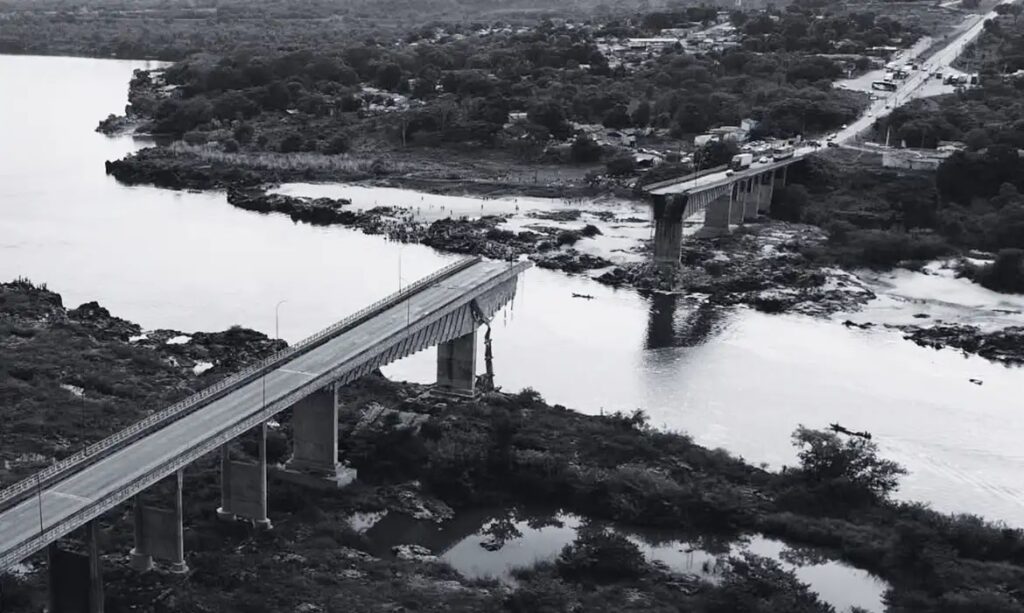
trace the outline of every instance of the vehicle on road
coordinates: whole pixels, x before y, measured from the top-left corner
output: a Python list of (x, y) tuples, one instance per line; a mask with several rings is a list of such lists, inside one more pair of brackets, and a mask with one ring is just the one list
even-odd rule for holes
[(772, 159), (777, 161), (793, 157), (794, 153), (793, 147), (787, 147), (779, 147), (773, 148), (772, 153)]
[(880, 81), (876, 81), (872, 82), (871, 87), (876, 90), (889, 91), (895, 91), (898, 87), (896, 83), (891, 81), (885, 80)]
[(767, 156), (762, 156), (758, 159), (758, 163), (762, 164), (766, 164), (771, 162), (771, 159)]
[(839, 144), (834, 141), (829, 141), (827, 144), (828, 147), (839, 147)]
[(750, 167), (754, 159), (752, 154), (748, 153), (742, 153), (733, 156), (728, 167), (732, 170), (742, 170)]

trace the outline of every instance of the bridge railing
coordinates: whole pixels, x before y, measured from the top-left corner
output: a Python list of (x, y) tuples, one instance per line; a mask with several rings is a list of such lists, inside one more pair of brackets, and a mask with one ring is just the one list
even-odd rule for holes
[[(208, 439), (193, 441), (191, 446), (180, 454), (167, 460), (137, 476), (108, 496), (95, 500), (68, 516), (45, 527), (41, 526), (39, 532), (27, 535), (23, 541), (10, 550), (0, 553), (0, 571), (14, 564), (87, 522), (97, 517), (114, 505), (121, 503), (166, 475), (189, 464), (266, 419), (281, 408), (267, 406), (255, 414), (214, 434)], [(362, 310), (310, 338), (323, 338), (327, 330), (339, 330), (345, 323), (358, 319), (360, 313), (369, 315), (384, 305), (419, 291), (428, 285), (481, 260), (477, 257), (458, 262), (406, 288), (401, 291)], [(492, 287), (497, 283), (519, 274), (531, 266), (531, 262), (521, 262), (510, 266), (498, 280), (489, 282), (486, 287)], [(299, 392), (292, 392), (272, 402), (279, 405), (291, 403)], [(435, 312), (448, 308), (449, 302), (435, 308)], [(391, 336), (410, 334), (408, 329)], [(367, 356), (362, 354), (358, 357), (366, 361)], [(320, 377), (328, 378), (329, 374)], [(34, 482), (34, 477), (28, 480)]]
[(378, 312), (419, 292), (427, 286), (479, 262), (482, 258), (475, 256), (457, 261), (429, 275), (290, 346), (220, 381), (89, 446), (0, 491), (0, 508), (50, 482), (56, 477), (84, 463), (93, 461), (158, 427), (163, 426), (205, 405), (210, 399), (221, 396), (254, 379), (282, 363), (314, 348), (323, 342)]

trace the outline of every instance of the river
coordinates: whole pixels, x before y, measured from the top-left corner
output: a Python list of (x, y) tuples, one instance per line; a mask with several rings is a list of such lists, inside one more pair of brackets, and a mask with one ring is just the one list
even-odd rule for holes
[[(586, 412), (643, 409), (657, 426), (689, 433), (698, 443), (722, 447), (753, 462), (777, 466), (795, 461), (789, 435), (798, 424), (821, 428), (832, 422), (873, 432), (885, 455), (909, 467), (899, 496), (927, 502), (942, 511), (970, 512), (1024, 527), (1022, 371), (951, 351), (920, 348), (891, 331), (848, 329), (835, 320), (766, 315), (745, 309), (701, 311), (693, 300), (643, 297), (632, 291), (611, 289), (583, 277), (535, 269), (527, 273), (513, 307), (500, 314), (493, 333), (497, 380), (506, 390), (534, 387), (547, 399)], [(204, 194), (122, 186), (103, 174), (103, 164), (144, 144), (129, 138), (108, 138), (93, 131), (99, 119), (123, 108), (131, 71), (147, 62), (0, 55), (0, 135), (0, 279), (29, 278), (62, 294), (69, 306), (95, 299), (116, 314), (151, 328), (216, 331), (237, 323), (273, 334), (278, 301), (281, 336), (293, 342), (455, 259), (418, 245), (402, 245), (345, 229), (294, 224), (288, 217), (247, 212), (228, 206), (223, 194)], [(918, 311), (949, 314), (958, 321), (1004, 324), (1020, 319), (1021, 303), (946, 277), (899, 273), (874, 279), (883, 296), (854, 318), (908, 321)], [(433, 352), (424, 352), (386, 368), (390, 376), (424, 382), (434, 377)], [(593, 295), (593, 301), (573, 298), (573, 293)]]

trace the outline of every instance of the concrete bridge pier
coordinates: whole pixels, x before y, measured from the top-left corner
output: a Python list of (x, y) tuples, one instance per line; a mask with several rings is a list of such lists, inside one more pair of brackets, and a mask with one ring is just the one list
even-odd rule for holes
[(258, 439), (258, 458), (255, 463), (231, 460), (229, 442), (221, 447), (221, 505), (217, 510), (218, 517), (225, 520), (245, 519), (251, 521), (258, 527), (269, 529), (273, 526), (267, 516), (267, 486), (266, 421), (255, 428)]
[(709, 236), (724, 235), (730, 232), (730, 223), (732, 204), (731, 192), (727, 191), (708, 203), (706, 211), (704, 229), (704, 235)]
[(654, 259), (656, 263), (676, 264), (679, 260), (682, 241), (683, 223), (683, 216), (687, 203), (687, 196), (663, 195), (653, 195), (653, 212), (655, 228), (654, 243)]
[(169, 563), (169, 571), (176, 573), (186, 573), (188, 569), (184, 559), (182, 490), (183, 486), (183, 471), (179, 469), (173, 478), (175, 482), (173, 509), (146, 505), (142, 493), (135, 496), (133, 505), (135, 546), (131, 551), (130, 565), (140, 573), (152, 569), (154, 558)]
[(338, 460), (338, 385), (332, 384), (302, 399), (292, 407), (292, 458), (284, 465), (284, 470), (274, 473), (280, 477), (304, 485), (342, 487), (354, 481), (357, 475), (356, 470), (342, 465)]
[(436, 389), (442, 392), (470, 396), (475, 393), (476, 343), (477, 333), (475, 327), (472, 332), (452, 340), (441, 343), (437, 346), (437, 378)]
[(759, 206), (761, 195), (761, 184), (764, 175), (759, 175), (748, 180), (747, 189), (747, 197), (745, 201), (744, 212), (744, 218), (749, 221), (755, 220), (758, 215)]
[[(762, 174), (762, 180), (759, 188), (759, 197), (757, 201), (757, 208), (758, 212), (768, 214), (770, 210), (775, 187), (779, 180), (775, 172)], [(785, 184), (785, 168), (783, 166), (781, 184)]]
[(99, 549), (97, 519), (85, 525), (85, 552), (81, 553), (61, 549), (57, 541), (48, 545), (49, 613), (104, 613), (104, 597), (101, 564)]
[(734, 183), (731, 191), (730, 222), (736, 225), (743, 225), (744, 221), (744, 208), (747, 195), (747, 180), (741, 180)]
[(292, 410), (293, 454), (285, 466), (290, 469), (328, 477), (334, 476), (339, 466), (338, 459), (338, 415), (336, 386), (330, 385), (304, 398), (294, 405)]

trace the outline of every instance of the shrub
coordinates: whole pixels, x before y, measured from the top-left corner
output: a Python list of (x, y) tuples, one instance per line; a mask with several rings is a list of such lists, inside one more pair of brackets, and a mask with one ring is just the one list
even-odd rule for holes
[(345, 153), (350, 149), (349, 139), (344, 134), (339, 134), (332, 138), (324, 149), (324, 152), (331, 155), (335, 155)]
[(292, 134), (285, 137), (281, 142), (278, 150), (283, 153), (299, 152), (303, 148), (304, 140), (300, 134)]
[(567, 579), (578, 581), (593, 581), (597, 583), (607, 583), (638, 578), (646, 573), (647, 569), (645, 558), (637, 546), (622, 535), (600, 528), (585, 526), (580, 529), (575, 541), (563, 549), (557, 561), (557, 568), (560, 575)]
[(898, 477), (907, 474), (906, 469), (893, 461), (879, 458), (877, 445), (870, 440), (860, 436), (850, 436), (843, 441), (836, 433), (814, 430), (799, 426), (792, 436), (794, 446), (798, 448), (800, 467), (797, 477), (834, 502), (857, 502), (885, 500), (898, 486)]
[(559, 246), (573, 245), (581, 238), (580, 233), (572, 230), (566, 230), (559, 233), (556, 240)]
[(602, 150), (599, 144), (589, 137), (585, 136), (575, 138), (571, 146), (571, 158), (574, 163), (591, 163), (599, 161), (602, 155)]
[(580, 232), (583, 237), (590, 238), (602, 234), (599, 228), (591, 224), (587, 224)]
[(607, 174), (611, 176), (625, 176), (633, 174), (636, 170), (636, 164), (635, 159), (631, 156), (621, 156), (608, 161), (606, 165)]
[(1024, 293), (1024, 250), (1018, 249), (1005, 249), (1000, 251), (994, 263), (979, 268), (975, 273), (977, 281), (986, 288), (1005, 293)]

